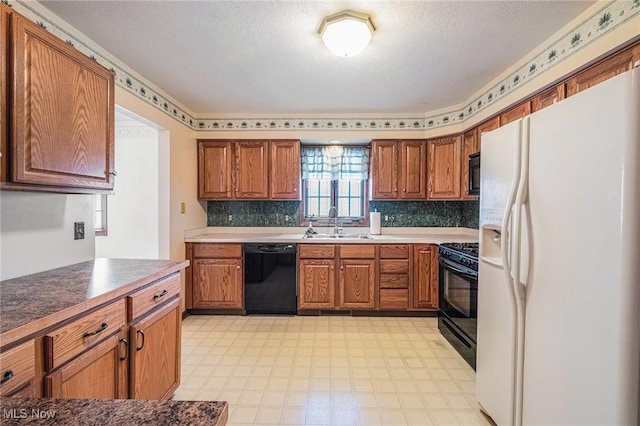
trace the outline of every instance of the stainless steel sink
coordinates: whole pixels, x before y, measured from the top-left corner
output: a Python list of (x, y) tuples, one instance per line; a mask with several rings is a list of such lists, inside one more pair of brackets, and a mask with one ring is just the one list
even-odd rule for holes
[(372, 239), (371, 235), (365, 234), (330, 234), (327, 233), (323, 234), (313, 234), (309, 235), (305, 234), (304, 237), (306, 239)]

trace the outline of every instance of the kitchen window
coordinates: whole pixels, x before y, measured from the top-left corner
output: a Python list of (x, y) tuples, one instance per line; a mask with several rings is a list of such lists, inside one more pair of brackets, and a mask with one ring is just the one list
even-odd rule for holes
[(367, 215), (368, 206), (366, 193), (369, 163), (369, 148), (362, 146), (341, 146), (334, 145), (319, 147), (302, 147), (303, 207), (304, 222), (312, 221), (320, 225), (328, 224), (330, 217), (330, 207), (336, 206), (339, 219), (343, 225), (355, 224), (363, 224)]

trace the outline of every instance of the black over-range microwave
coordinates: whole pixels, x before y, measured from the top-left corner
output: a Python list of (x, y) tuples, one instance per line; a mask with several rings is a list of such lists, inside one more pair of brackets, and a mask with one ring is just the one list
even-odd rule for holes
[(469, 155), (469, 195), (480, 195), (480, 152), (479, 152)]

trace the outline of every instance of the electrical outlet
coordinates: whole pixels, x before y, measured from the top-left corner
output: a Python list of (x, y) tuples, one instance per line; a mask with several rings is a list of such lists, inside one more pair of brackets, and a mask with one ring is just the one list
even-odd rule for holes
[(229, 214), (228, 217), (228, 222), (232, 222), (233, 220), (233, 215)]
[(185, 214), (186, 212), (186, 205), (183, 201), (180, 205), (180, 212), (181, 214)]
[(290, 220), (290, 217), (287, 213), (287, 215), (285, 215), (285, 221), (287, 224)]
[(74, 240), (80, 240), (85, 238), (85, 231), (84, 222), (74, 222)]

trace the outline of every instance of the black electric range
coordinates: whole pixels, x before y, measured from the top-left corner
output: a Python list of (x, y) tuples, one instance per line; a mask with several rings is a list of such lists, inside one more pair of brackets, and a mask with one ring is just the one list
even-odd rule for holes
[(446, 243), (440, 245), (439, 254), (439, 330), (443, 335), (469, 364), (475, 370), (477, 331), (477, 287), (478, 263), (478, 243)]

